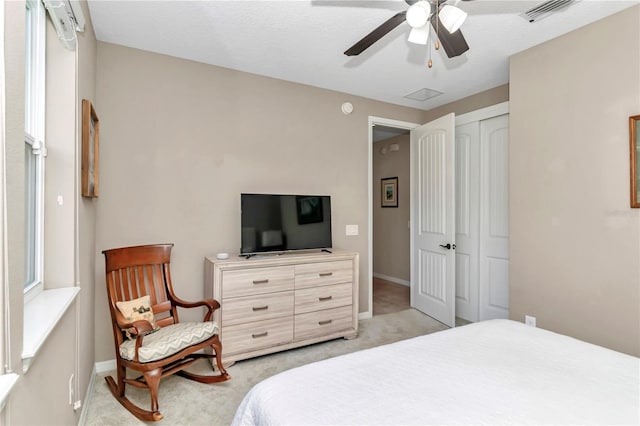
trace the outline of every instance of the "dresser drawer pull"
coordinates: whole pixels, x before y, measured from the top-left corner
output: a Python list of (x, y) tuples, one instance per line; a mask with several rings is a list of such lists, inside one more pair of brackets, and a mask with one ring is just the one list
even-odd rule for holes
[(262, 280), (253, 280), (253, 284), (265, 284), (269, 282), (269, 280), (268, 279), (264, 279)]
[(320, 302), (321, 301), (327, 301), (332, 299), (332, 296), (329, 296), (325, 297), (320, 297), (318, 298)]
[(254, 312), (257, 311), (267, 310), (268, 309), (268, 305), (264, 305), (266, 306), (257, 307), (253, 307), (252, 309)]
[(332, 323), (332, 322), (331, 318), (330, 320), (319, 321), (318, 324), (319, 325), (327, 325)]
[(319, 273), (320, 278), (321, 277), (332, 276), (333, 273), (331, 272), (327, 272), (325, 273)]
[(257, 338), (266, 337), (268, 334), (268, 332), (265, 332), (261, 333), (256, 333), (252, 334), (252, 338)]

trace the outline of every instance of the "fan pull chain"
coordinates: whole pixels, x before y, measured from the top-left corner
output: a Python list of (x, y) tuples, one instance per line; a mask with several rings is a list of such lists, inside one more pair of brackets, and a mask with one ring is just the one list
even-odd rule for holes
[[(428, 68), (432, 68), (433, 64), (432, 59), (432, 53), (431, 44), (429, 44), (429, 59), (427, 63)], [(431, 32), (431, 29), (430, 30)]]
[(435, 49), (438, 50), (439, 50), (440, 45), (439, 40), (439, 22), (440, 22), (438, 14), (438, 8), (436, 8), (436, 17), (435, 15), (436, 23), (436, 34)]

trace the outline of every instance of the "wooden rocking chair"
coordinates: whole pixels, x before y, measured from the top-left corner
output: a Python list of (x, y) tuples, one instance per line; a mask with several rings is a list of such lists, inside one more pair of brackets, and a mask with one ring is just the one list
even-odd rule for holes
[[(144, 421), (157, 421), (163, 418), (158, 408), (158, 391), (161, 378), (175, 373), (186, 378), (204, 383), (222, 382), (230, 379), (221, 362), (222, 347), (218, 337), (218, 325), (212, 321), (212, 313), (221, 306), (216, 300), (208, 299), (193, 303), (183, 301), (175, 296), (172, 286), (169, 267), (172, 244), (161, 244), (113, 249), (102, 251), (106, 258), (106, 281), (109, 306), (112, 322), (117, 364), (117, 382), (110, 376), (105, 377), (109, 387), (117, 400), (136, 417)], [(151, 410), (147, 411), (137, 406), (124, 395), (126, 384), (142, 388), (148, 388), (151, 396)], [(184, 370), (198, 358), (215, 358), (219, 375), (195, 375)], [(180, 323), (178, 317), (178, 307), (187, 308), (204, 307), (208, 309), (202, 322)], [(127, 369), (135, 370), (143, 375), (134, 379), (126, 378)], [(212, 347), (213, 354), (195, 352)]]

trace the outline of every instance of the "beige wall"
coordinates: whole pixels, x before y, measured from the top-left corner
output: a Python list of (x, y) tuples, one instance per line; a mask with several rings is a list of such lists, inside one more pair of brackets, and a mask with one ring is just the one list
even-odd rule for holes
[[(75, 276), (75, 252), (74, 248), (75, 232), (75, 193), (74, 164), (76, 147), (73, 141), (75, 133), (75, 97), (71, 95), (75, 90), (75, 53), (65, 48), (58, 38), (52, 22), (49, 18), (47, 22), (46, 75), (46, 114), (45, 137), (47, 150), (45, 188), (45, 216), (44, 231), (45, 251), (44, 278), (47, 288), (67, 287), (74, 284)], [(62, 197), (62, 205), (58, 201), (58, 197)]]
[[(79, 337), (78, 345), (77, 376), (76, 384), (78, 393), (84, 402), (86, 398), (86, 391), (90, 381), (95, 361), (95, 347), (94, 343), (95, 329), (95, 312), (94, 305), (95, 297), (96, 227), (97, 205), (100, 199), (92, 199), (81, 197), (80, 192), (80, 187), (76, 185), (77, 209), (76, 237), (77, 237), (76, 277), (82, 289), (77, 298), (78, 332)], [(78, 33), (78, 48), (76, 112), (76, 143), (77, 151), (75, 175), (78, 183), (80, 182), (81, 123), (82, 109), (82, 99), (91, 100), (97, 110), (101, 107), (96, 101), (95, 89), (96, 85), (96, 64), (97, 44), (86, 1), (81, 2), (86, 20), (86, 27), (84, 33)]]
[(6, 92), (5, 129), (6, 192), (7, 224), (5, 228), (7, 232), (8, 258), (7, 271), (9, 283), (8, 301), (11, 313), (9, 325), (10, 331), (7, 338), (10, 343), (10, 349), (8, 369), (18, 373), (21, 369), (23, 314), (23, 291), (25, 263), (24, 235), (25, 229), (24, 215), (25, 209), (25, 185), (24, 138), (25, 122), (24, 118), (25, 98), (24, 86), (25, 82), (25, 5), (24, 1), (4, 2), (5, 12), (4, 19), (5, 55), (5, 88)]
[[(379, 274), (410, 282), (410, 231), (408, 227), (410, 216), (410, 148), (409, 133), (375, 143), (372, 154), (373, 161), (373, 274)], [(398, 208), (381, 208), (381, 179), (388, 177), (398, 177)], [(397, 143), (400, 148), (398, 152), (388, 152), (384, 156), (380, 151), (382, 147), (387, 147), (393, 143)]]
[[(93, 95), (95, 90), (95, 57), (96, 45), (86, 3), (82, 3), (87, 23), (87, 31), (79, 36), (78, 69), (80, 73), (75, 72), (75, 54), (62, 47), (50, 22), (47, 27), (47, 116), (46, 135), (48, 151), (45, 185), (45, 287), (50, 288), (74, 285), (80, 286), (81, 290), (75, 303), (68, 309), (40, 349), (27, 373), (22, 373), (23, 294), (24, 252), (24, 59), (25, 41), (24, 37), (25, 1), (5, 2), (5, 10), (7, 162), (7, 197), (9, 241), (9, 291), (11, 370), (22, 375), (11, 395), (6, 411), (8, 424), (23, 425), (51, 424), (58, 425), (78, 424), (80, 414), (68, 404), (68, 383), (72, 374), (75, 378), (75, 399), (84, 401), (94, 363), (94, 334), (93, 285), (95, 262), (95, 212), (80, 205), (77, 183), (79, 179), (79, 124), (76, 116), (81, 97)], [(57, 195), (63, 195), (64, 205), (57, 204)], [(76, 76), (80, 93), (76, 93)]]
[[(358, 251), (360, 255), (360, 311), (368, 311), (369, 269), (367, 256), (368, 234), (368, 119), (369, 115), (419, 123), (423, 111), (383, 103), (340, 93), (221, 68), (110, 44), (98, 43), (97, 72), (97, 112), (101, 121), (101, 192), (98, 207), (97, 250), (136, 244), (174, 242), (172, 270), (176, 292), (185, 299), (196, 300), (203, 297), (203, 257), (221, 251), (238, 253), (240, 242), (240, 192), (326, 194), (332, 196), (333, 247)], [(104, 285), (104, 258), (100, 255), (96, 260), (96, 361), (114, 359)], [(359, 236), (345, 237), (346, 224), (359, 224)], [(339, 107), (348, 100), (354, 104), (355, 111), (346, 117)], [(185, 312), (184, 318), (194, 318), (197, 314)]]
[(509, 84), (505, 84), (485, 91), (474, 94), (462, 99), (438, 107), (425, 112), (422, 123), (429, 122), (452, 112), (459, 115), (477, 110), (489, 106), (495, 105), (509, 100)]
[[(76, 319), (73, 306), (64, 315), (42, 346), (29, 371), (21, 376), (11, 394), (9, 406), (10, 419), (7, 424), (12, 425), (72, 425), (78, 423), (80, 412), (75, 413), (68, 403), (68, 384), (70, 376), (74, 373), (75, 360), (74, 351), (76, 338), (75, 333)], [(21, 373), (21, 370), (13, 372)]]
[[(521, 321), (525, 314), (536, 316), (538, 326), (631, 354), (640, 355), (640, 209), (629, 209), (629, 175), (628, 116), (640, 113), (640, 7), (637, 6), (514, 56), (510, 64), (510, 227), (510, 317)], [(615, 34), (615, 43), (611, 42), (611, 34)]]

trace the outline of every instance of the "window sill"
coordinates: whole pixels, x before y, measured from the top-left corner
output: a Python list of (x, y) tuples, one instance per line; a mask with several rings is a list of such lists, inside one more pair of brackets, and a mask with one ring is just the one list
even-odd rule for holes
[(12, 389), (16, 383), (19, 377), (18, 375), (14, 373), (0, 375), (0, 412), (4, 409), (9, 396)]
[(23, 372), (26, 373), (39, 350), (62, 317), (74, 300), (81, 288), (77, 287), (69, 287), (43, 291), (24, 305), (24, 311), (23, 350), (22, 354), (23, 366)]

